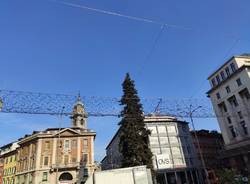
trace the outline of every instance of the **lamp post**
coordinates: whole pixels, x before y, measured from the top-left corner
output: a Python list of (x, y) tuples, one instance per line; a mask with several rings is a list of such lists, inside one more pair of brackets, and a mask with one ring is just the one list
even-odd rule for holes
[(207, 184), (211, 184), (210, 183), (207, 170), (205, 164), (205, 163), (201, 150), (200, 145), (196, 131), (194, 124), (193, 117), (193, 113), (197, 111), (199, 109), (203, 107), (201, 106), (199, 106), (194, 109), (192, 109), (192, 105), (190, 105), (189, 114), (189, 118), (190, 116), (191, 124), (194, 132), (196, 143), (197, 141), (198, 151), (200, 156), (203, 169), (205, 172), (205, 178), (206, 176), (205, 180)]

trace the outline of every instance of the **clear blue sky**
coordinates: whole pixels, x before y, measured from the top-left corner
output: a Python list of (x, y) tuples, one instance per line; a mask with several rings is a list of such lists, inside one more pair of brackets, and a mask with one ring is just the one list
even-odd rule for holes
[[(161, 26), (98, 13), (78, 8), (69, 7), (51, 0), (1, 0), (0, 5), (0, 88), (18, 90), (42, 92), (75, 94), (80, 90), (82, 95), (89, 96), (112, 96), (119, 97), (122, 93), (121, 85), (126, 72), (130, 72), (135, 82), (141, 98), (153, 97), (184, 98), (192, 96), (199, 98), (206, 98), (205, 92), (210, 88), (206, 79), (209, 74), (232, 55), (250, 52), (250, 13), (249, 9), (250, 4), (249, 0), (211, 0), (207, 1), (193, 0), (186, 1), (180, 0), (146, 0), (107, 0), (103, 1), (91, 0), (70, 0), (66, 2), (117, 12), (128, 15), (146, 18), (179, 26), (192, 28), (189, 30), (170, 28), (165, 29), (149, 59), (146, 59), (160, 30)], [(58, 126), (58, 117), (45, 116), (6, 114), (0, 114), (0, 145), (4, 144), (34, 130)], [(101, 160), (105, 147), (117, 128), (117, 118), (89, 118), (89, 127), (97, 131), (96, 146), (96, 159)], [(197, 128), (218, 129), (215, 119), (196, 119)], [(65, 126), (69, 126), (69, 119), (65, 118), (64, 122)], [(236, 43), (237, 38), (241, 40)]]

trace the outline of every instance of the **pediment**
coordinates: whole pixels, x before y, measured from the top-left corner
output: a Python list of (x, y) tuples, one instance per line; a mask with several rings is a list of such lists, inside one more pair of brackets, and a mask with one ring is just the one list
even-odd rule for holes
[(55, 136), (57, 136), (60, 132), (60, 136), (64, 137), (62, 136), (68, 136), (81, 135), (80, 133), (74, 130), (69, 128), (64, 128), (66, 129), (63, 129), (59, 132), (54, 135)]

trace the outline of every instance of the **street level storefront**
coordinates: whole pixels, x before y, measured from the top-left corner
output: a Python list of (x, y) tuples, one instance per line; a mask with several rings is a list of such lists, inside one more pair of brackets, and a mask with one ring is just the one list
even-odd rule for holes
[(198, 171), (195, 169), (190, 169), (186, 168), (184, 169), (164, 170), (158, 170), (157, 173), (157, 183), (160, 184), (197, 184), (201, 183), (200, 181), (199, 183)]
[(222, 154), (222, 159), (225, 167), (235, 170), (239, 173), (236, 174), (246, 175), (244, 176), (250, 175), (250, 145), (246, 145), (246, 146), (239, 147), (232, 149), (226, 149)]

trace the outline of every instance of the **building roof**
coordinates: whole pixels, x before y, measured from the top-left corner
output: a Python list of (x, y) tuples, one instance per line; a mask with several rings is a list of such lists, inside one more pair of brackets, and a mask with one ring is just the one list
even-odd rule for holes
[(222, 138), (222, 134), (218, 132), (215, 130), (211, 131), (203, 129), (200, 129), (202, 130), (195, 131), (191, 130), (193, 131), (190, 131), (193, 136), (196, 131), (196, 133), (196, 135), (199, 136), (215, 137), (217, 137)]
[(212, 76), (220, 70), (225, 66), (231, 61), (235, 58), (250, 58), (250, 53), (243, 53), (243, 54), (230, 57), (227, 61), (223, 64), (211, 74), (209, 76), (207, 79), (209, 80)]
[(209, 94), (220, 87), (221, 85), (225, 83), (234, 76), (245, 69), (246, 68), (250, 68), (250, 66), (244, 65), (239, 68), (237, 70), (224, 80), (222, 81), (218, 84), (209, 90), (206, 94), (208, 94), (208, 98), (209, 96)]
[[(145, 116), (144, 122), (146, 123), (150, 123), (165, 122), (176, 122), (181, 123), (188, 124), (188, 122), (178, 120), (177, 118), (172, 116), (155, 115), (151, 115), (149, 116)], [(108, 145), (106, 146), (106, 150), (107, 149), (119, 134), (119, 133), (121, 129), (121, 125), (115, 134), (112, 138)]]
[[(77, 127), (70, 127), (68, 128), (47, 128), (46, 130), (42, 131), (35, 131), (30, 135), (25, 135), (23, 138), (19, 139), (19, 143), (22, 144), (28, 141), (34, 140), (34, 139), (54, 136), (59, 133), (59, 131), (60, 129), (60, 132), (64, 132), (66, 130), (71, 130), (71, 131), (79, 134), (80, 135), (93, 135), (94, 137), (96, 136), (96, 132), (93, 131), (88, 129), (84, 129)], [(55, 131), (56, 132), (51, 132), (51, 131)], [(78, 131), (79, 130), (81, 131)]]

